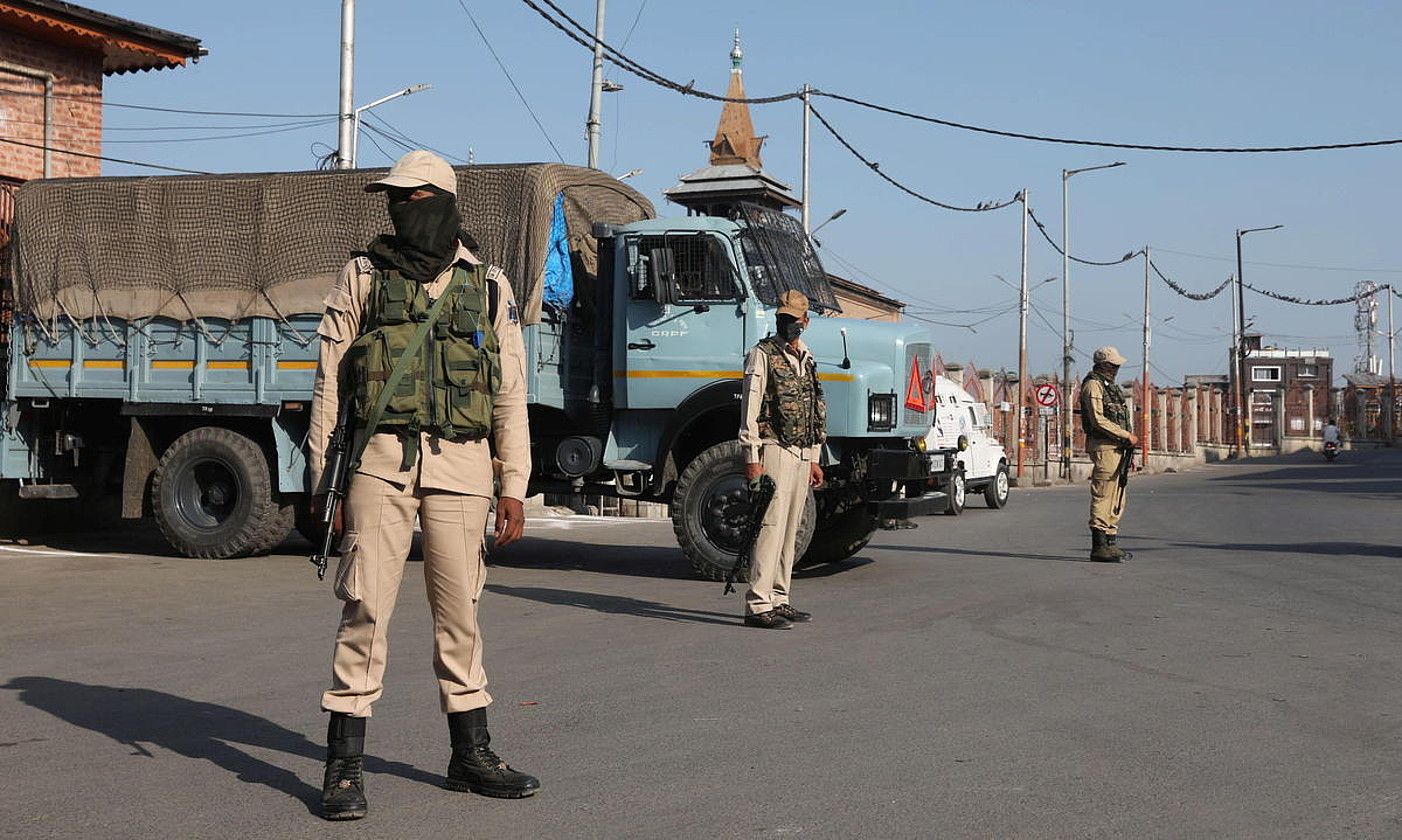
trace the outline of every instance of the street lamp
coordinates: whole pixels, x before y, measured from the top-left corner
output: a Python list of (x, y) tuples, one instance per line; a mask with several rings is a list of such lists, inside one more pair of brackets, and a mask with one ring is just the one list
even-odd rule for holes
[(622, 181), (642, 174), (644, 170), (640, 168), (635, 168), (616, 176), (616, 180)]
[(843, 216), (847, 211), (846, 207), (836, 211), (824, 221), (812, 230), (809, 234), (815, 244), (821, 247), (821, 244), (814, 235), (819, 230), (827, 224)]
[(1235, 233), (1237, 268), (1237, 308), (1238, 318), (1234, 365), (1237, 386), (1236, 390), (1237, 416), (1235, 441), (1237, 458), (1249, 457), (1249, 428), (1247, 424), (1248, 408), (1245, 401), (1246, 388), (1243, 366), (1246, 353), (1245, 342), (1246, 318), (1244, 308), (1244, 290), (1242, 244), (1242, 239), (1246, 234), (1281, 229), (1283, 225), (1276, 225), (1247, 229), (1237, 229)]
[(1119, 167), (1125, 165), (1122, 160), (1113, 163), (1062, 171), (1062, 248), (1063, 346), (1063, 360), (1062, 441), (1062, 477), (1069, 479), (1071, 471), (1071, 444), (1072, 440), (1071, 421), (1073, 409), (1070, 404), (1072, 396), (1071, 377), (1071, 338), (1069, 308), (1069, 211), (1068, 182), (1071, 177), (1081, 173)]
[(362, 113), (397, 98), (413, 94), (431, 88), (431, 84), (425, 83), (420, 83), (401, 89), (365, 105), (355, 108), (353, 112), (349, 162), (351, 168), (356, 168), (358, 157), (358, 140)]

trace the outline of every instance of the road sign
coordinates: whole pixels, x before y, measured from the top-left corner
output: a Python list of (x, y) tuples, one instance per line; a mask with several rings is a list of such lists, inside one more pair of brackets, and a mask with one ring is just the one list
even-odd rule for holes
[(1055, 406), (1058, 402), (1059, 398), (1058, 392), (1055, 386), (1050, 384), (1041, 384), (1035, 390), (1035, 400), (1040, 406), (1047, 407)]

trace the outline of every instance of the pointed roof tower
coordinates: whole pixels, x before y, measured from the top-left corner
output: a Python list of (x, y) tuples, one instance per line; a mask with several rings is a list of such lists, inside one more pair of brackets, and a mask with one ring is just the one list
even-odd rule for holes
[[(714, 138), (710, 143), (710, 161), (712, 165), (746, 164), (757, 170), (763, 169), (759, 152), (766, 137), (756, 137), (748, 104), (744, 102), (729, 101), (724, 104)], [(730, 55), (732, 66), (726, 97), (731, 100), (740, 100), (745, 98), (742, 67), (743, 53), (740, 42), (740, 31), (737, 26), (734, 34), (733, 47)]]
[(724, 103), (714, 137), (709, 141), (710, 165), (680, 178), (680, 183), (663, 193), (668, 199), (687, 208), (692, 214), (729, 216), (738, 202), (752, 202), (777, 209), (800, 206), (800, 202), (791, 194), (789, 186), (773, 178), (763, 171), (760, 151), (766, 136), (756, 136), (748, 104), (740, 101), (746, 97), (743, 80), (743, 53), (738, 27), (732, 40), (730, 78), (726, 96), (730, 100)]

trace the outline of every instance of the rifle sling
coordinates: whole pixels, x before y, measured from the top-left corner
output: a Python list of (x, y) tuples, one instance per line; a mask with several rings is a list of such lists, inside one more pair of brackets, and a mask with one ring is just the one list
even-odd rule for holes
[[(347, 475), (357, 471), (364, 451), (379, 425), (387, 405), (423, 344), (431, 328), (436, 322), (448, 299), (457, 293), (464, 284), (467, 273), (455, 266), (449, 285), (433, 304), (409, 340), (371, 408), (365, 427), (365, 433), (356, 445), (347, 469)], [(412, 448), (408, 437), (402, 438), (405, 445), (405, 461), (412, 455), (417, 461), (418, 442), (417, 431), (407, 433), (412, 435)], [(403, 467), (407, 469), (413, 466), (412, 462)]]

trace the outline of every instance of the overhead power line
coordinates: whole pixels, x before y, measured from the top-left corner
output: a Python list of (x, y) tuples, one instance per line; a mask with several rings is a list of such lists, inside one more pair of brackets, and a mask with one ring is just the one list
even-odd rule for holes
[(921, 201), (943, 209), (962, 212), (984, 212), (1001, 209), (1019, 202), (1020, 194), (1005, 201), (986, 201), (974, 206), (959, 206), (940, 201), (923, 194), (903, 184), (881, 170), (879, 164), (867, 158), (839, 133), (818, 110), (810, 106), (810, 111), (831, 135), (835, 139), (853, 155), (879, 177), (903, 192)]
[(335, 118), (326, 118), (277, 128), (195, 137), (125, 139), (108, 139), (103, 141), (103, 145), (114, 144), (158, 144), (185, 143), (234, 139), (262, 136), (303, 130), (326, 125), (335, 122)]
[[(115, 108), (167, 113), (214, 116), (303, 119), (337, 117), (337, 113), (282, 113), (225, 111), (204, 110), (142, 105), (105, 100), (100, 96), (79, 96), (55, 93), (47, 95), (56, 100), (81, 102)], [(46, 96), (43, 92), (19, 89), (0, 86), (0, 94), (41, 98)]]
[[(1402, 268), (1374, 268), (1334, 266), (1271, 262), (1247, 260), (1245, 264), (1258, 266), (1280, 268), (1349, 273), (1378, 274), (1402, 274)], [(1206, 254), (1176, 250), (1155, 246), (1155, 251), (1193, 258), (1225, 262), (1235, 262), (1234, 257)]]
[[(1120, 259), (1104, 261), (1092, 260), (1071, 255), (1067, 255), (1070, 260), (1077, 263), (1094, 266), (1113, 266), (1122, 264), (1131, 260), (1142, 254), (1142, 249), (1124, 254)], [(1041, 221), (1035, 215), (1030, 206), (1025, 210), (1036, 227), (1048, 244), (1059, 254), (1064, 254), (1063, 250), (1052, 238)]]
[(38, 143), (33, 143), (7, 138), (0, 137), (0, 142), (18, 146), (48, 151), (86, 159), (92, 159), (184, 174), (213, 174), (205, 171), (188, 169), (106, 156), (53, 147)]
[[(1263, 296), (1291, 304), (1313, 306), (1329, 306), (1353, 303), (1362, 298), (1369, 297), (1371, 294), (1357, 293), (1349, 296), (1330, 299), (1311, 299), (1282, 293), (1260, 288), (1249, 283), (1242, 283), (1244, 287)], [(1379, 286), (1378, 291), (1385, 287)]]
[(458, 0), (458, 4), (478, 34), (491, 55), (505, 76), (510, 85), (538, 128), (542, 135), (555, 153), (560, 162), (564, 163), (564, 157), (552, 139), (539, 118), (481, 27), (463, 0)]
[[(1034, 133), (998, 129), (959, 122), (884, 105), (859, 98), (810, 88), (806, 95), (826, 97), (883, 113), (960, 130), (1013, 139), (1056, 144), (1160, 152), (1191, 153), (1290, 153), (1339, 150), (1402, 145), (1402, 138), (1303, 145), (1234, 146), (1150, 144), (1068, 138)], [(521, 0), (553, 26), (579, 45), (591, 51), (597, 43), (615, 65), (647, 81), (682, 94), (710, 100), (751, 104), (770, 104), (798, 99), (806, 94), (803, 90), (762, 97), (732, 98), (698, 89), (693, 81), (683, 84), (645, 67), (605, 42), (595, 38), (592, 32), (551, 0)], [(547, 11), (542, 4), (554, 12)]]
[(1233, 280), (1229, 277), (1211, 291), (1204, 293), (1193, 293), (1166, 276), (1151, 259), (1150, 266), (1158, 277), (1174, 291), (1181, 296), (1196, 301), (1205, 301), (1215, 297), (1227, 288)]

